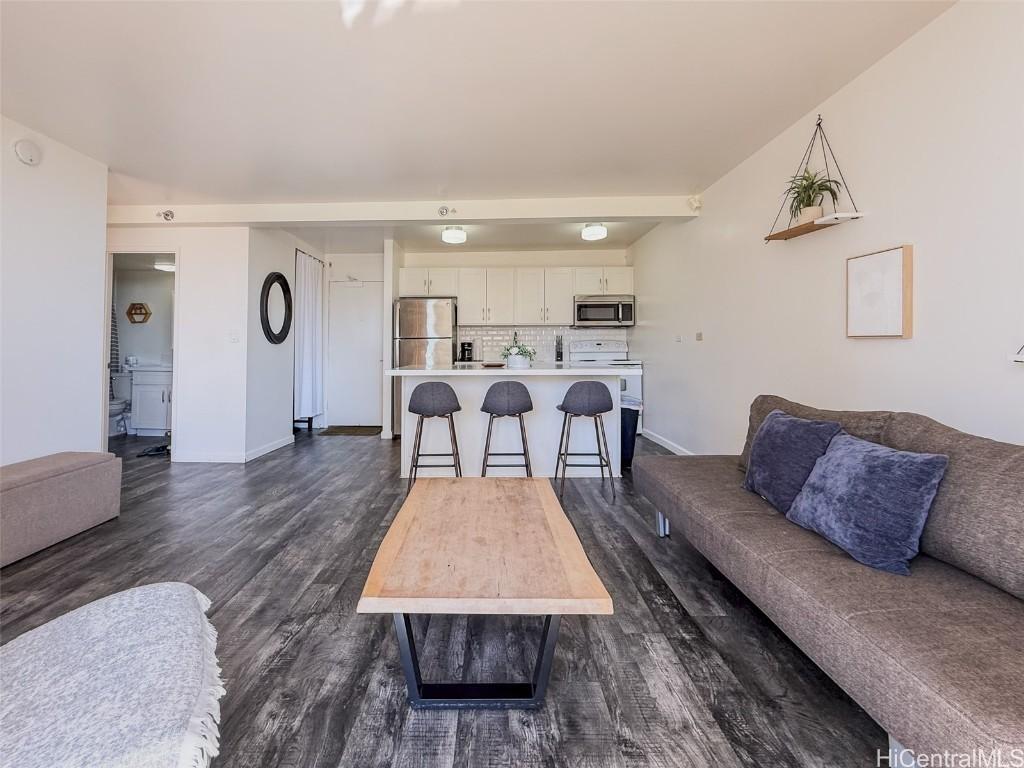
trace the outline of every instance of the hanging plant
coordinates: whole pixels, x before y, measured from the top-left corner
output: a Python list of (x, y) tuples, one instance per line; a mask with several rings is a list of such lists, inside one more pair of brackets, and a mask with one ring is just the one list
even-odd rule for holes
[(785, 194), (790, 200), (790, 215), (801, 223), (821, 217), (823, 200), (826, 194), (831, 198), (834, 207), (837, 203), (841, 184), (819, 171), (812, 172), (808, 167), (802, 173), (792, 176), (787, 186)]

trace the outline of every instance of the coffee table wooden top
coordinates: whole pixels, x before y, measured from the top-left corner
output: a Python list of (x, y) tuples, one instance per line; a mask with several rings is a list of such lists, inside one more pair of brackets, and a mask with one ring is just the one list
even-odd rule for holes
[(546, 478), (427, 478), (418, 480), (383, 539), (368, 576), (356, 611), (366, 613), (533, 614), (612, 614), (612, 599), (592, 567), (573, 528)]

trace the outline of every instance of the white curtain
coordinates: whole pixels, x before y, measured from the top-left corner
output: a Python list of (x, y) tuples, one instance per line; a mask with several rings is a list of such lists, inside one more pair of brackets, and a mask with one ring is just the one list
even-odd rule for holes
[(320, 416), (324, 411), (323, 375), (324, 371), (324, 323), (324, 263), (297, 249), (294, 306), (295, 353), (294, 418), (301, 419)]

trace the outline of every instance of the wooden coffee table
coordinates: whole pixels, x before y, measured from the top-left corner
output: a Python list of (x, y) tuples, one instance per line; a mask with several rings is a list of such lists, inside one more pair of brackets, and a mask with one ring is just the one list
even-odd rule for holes
[[(419, 478), (380, 545), (356, 609), (360, 613), (392, 613), (412, 707), (458, 708), (537, 708), (543, 703), (562, 614), (613, 614), (612, 600), (589, 561), (548, 480), (520, 478)], [(421, 678), (410, 618), (412, 614), (524, 614), (545, 616), (533, 680), (520, 682), (424, 682)]]

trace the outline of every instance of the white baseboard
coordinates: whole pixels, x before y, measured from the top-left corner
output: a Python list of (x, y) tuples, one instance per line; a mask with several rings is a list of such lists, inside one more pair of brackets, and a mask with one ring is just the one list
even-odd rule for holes
[(264, 445), (246, 452), (244, 461), (247, 462), (262, 456), (273, 451), (294, 443), (295, 439), (293, 433), (288, 436)]
[(227, 453), (219, 454), (215, 453), (193, 452), (188, 452), (176, 450), (172, 442), (171, 459), (172, 463), (243, 463), (246, 461), (244, 453)]
[(692, 452), (673, 442), (659, 435), (647, 428), (645, 428), (642, 433), (643, 437), (647, 438), (671, 451), (677, 455), (694, 455)]

